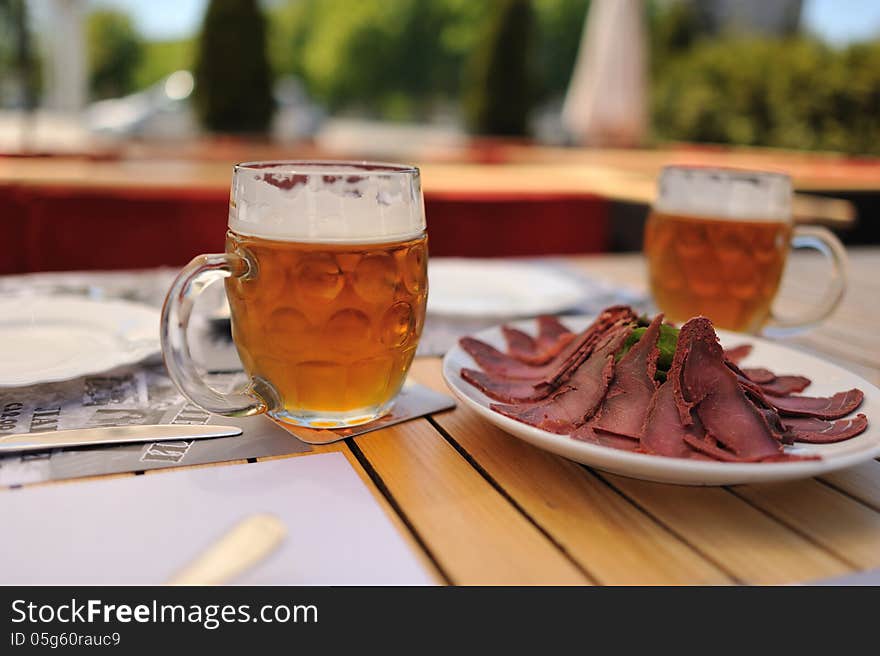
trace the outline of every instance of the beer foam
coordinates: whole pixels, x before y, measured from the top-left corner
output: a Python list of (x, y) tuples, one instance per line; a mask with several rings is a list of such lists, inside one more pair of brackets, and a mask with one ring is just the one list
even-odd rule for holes
[(654, 207), (657, 211), (669, 214), (679, 214), (706, 218), (774, 222), (786, 222), (791, 220), (792, 189), (789, 177), (781, 174), (709, 168), (667, 167), (661, 173), (657, 198)]
[(277, 162), (245, 164), (236, 167), (232, 183), (228, 227), (236, 233), (275, 240), (309, 242), (375, 243), (401, 241), (421, 236), (426, 226), (418, 169), (382, 164)]

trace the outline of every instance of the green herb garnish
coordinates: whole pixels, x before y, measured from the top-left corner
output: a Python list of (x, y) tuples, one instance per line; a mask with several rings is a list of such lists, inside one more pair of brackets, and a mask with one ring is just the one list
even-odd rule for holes
[[(655, 378), (660, 381), (665, 381), (667, 373), (672, 364), (680, 329), (661, 323), (659, 336), (657, 345), (659, 353)], [(617, 362), (640, 340), (647, 330), (647, 327), (637, 327), (632, 332), (616, 355)]]

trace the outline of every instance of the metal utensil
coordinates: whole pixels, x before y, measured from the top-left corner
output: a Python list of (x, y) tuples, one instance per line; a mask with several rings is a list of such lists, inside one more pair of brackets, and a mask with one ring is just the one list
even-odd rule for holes
[(250, 516), (241, 521), (210, 546), (167, 582), (168, 585), (215, 585), (223, 583), (235, 577), (259, 563), (278, 548), (285, 538), (287, 531), (285, 525), (274, 515), (264, 513)]
[(0, 437), (0, 454), (10, 452), (26, 452), (68, 447), (184, 440), (192, 440), (240, 435), (243, 429), (233, 426), (203, 425), (159, 425), (114, 426), (38, 432)]

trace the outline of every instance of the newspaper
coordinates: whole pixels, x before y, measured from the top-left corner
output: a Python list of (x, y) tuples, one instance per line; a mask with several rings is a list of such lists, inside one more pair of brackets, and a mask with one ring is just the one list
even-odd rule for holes
[[(296, 453), (309, 451), (310, 447), (266, 417), (229, 418), (211, 414), (187, 402), (177, 391), (159, 362), (143, 365), (126, 367), (69, 381), (0, 390), (0, 436), (13, 434), (115, 425), (176, 424), (220, 424), (241, 426), (243, 434), (237, 437), (78, 448), (0, 456), (0, 486), (11, 486), (77, 477), (146, 470)], [(243, 373), (209, 375), (208, 382), (219, 391), (242, 385)]]
[[(211, 414), (186, 403), (165, 373), (163, 365), (155, 363), (145, 365), (120, 368), (113, 371), (63, 382), (41, 384), (0, 390), (0, 435), (104, 426), (135, 425), (173, 423), (206, 424)], [(233, 382), (241, 383), (242, 376), (233, 374), (216, 374), (210, 376), (210, 384), (219, 390), (229, 389)]]

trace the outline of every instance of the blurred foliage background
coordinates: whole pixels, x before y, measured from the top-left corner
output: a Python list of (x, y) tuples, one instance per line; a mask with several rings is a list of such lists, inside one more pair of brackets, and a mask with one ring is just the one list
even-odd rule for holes
[(194, 66), (196, 87), (195, 106), (202, 125), (209, 130), (215, 132), (254, 134), (265, 133), (269, 127), (274, 107), (272, 91), (272, 71), (266, 56), (266, 29), (265, 20), (255, 0), (211, 0), (207, 8)]
[[(300, 0), (270, 4), (265, 10), (268, 30), (268, 56), (275, 79), (291, 75), (301, 79), (310, 95), (332, 112), (365, 115), (393, 120), (427, 120), (448, 111), (455, 111), (464, 89), (464, 73), (490, 23), (505, 11), (505, 1), (481, 2), (467, 0)], [(529, 90), (531, 100), (538, 101), (564, 93), (573, 67), (589, 0), (531, 0), (532, 17), (530, 31), (534, 44), (527, 63), (536, 85)], [(136, 61), (124, 61), (131, 73), (119, 71), (117, 82), (129, 91), (155, 83), (180, 68), (193, 68), (199, 38), (145, 42), (135, 35), (143, 55)], [(101, 24), (101, 38), (110, 42), (130, 41), (133, 37), (125, 27), (126, 14), (105, 8), (89, 16), (89, 30), (95, 22)], [(93, 59), (91, 71), (107, 67), (103, 61)], [(109, 14), (116, 14), (119, 21), (106, 20)], [(112, 53), (104, 51), (106, 58), (113, 59)], [(516, 53), (517, 44), (508, 45)]]
[(708, 22), (697, 3), (683, 2), (657, 7), (650, 17), (652, 63), (651, 116), (655, 139), (862, 153), (880, 153), (880, 40), (834, 49), (809, 34), (801, 33), (793, 23), (785, 33), (775, 38), (726, 33)]
[(701, 42), (675, 58), (655, 80), (652, 96), (652, 124), (657, 137), (677, 140), (839, 151), (851, 153), (880, 153), (880, 43), (858, 44), (838, 51), (806, 38), (791, 38), (778, 41), (745, 39)]
[[(310, 97), (332, 114), (405, 121), (437, 121), (466, 125), (475, 133), (521, 135), (529, 133), (529, 117), (559, 106), (573, 69), (589, 0), (266, 0), (259, 3), (266, 20), (265, 48), (253, 53), (255, 61), (268, 61), (267, 81), (296, 77)], [(835, 48), (800, 30), (796, 15), (782, 33), (771, 37), (737, 33), (713, 22), (698, 0), (648, 0), (645, 5), (650, 47), (652, 140), (722, 143), (880, 154), (880, 40)], [(112, 9), (96, 9), (88, 18), (90, 82), (94, 99), (121, 95), (147, 87), (179, 68), (195, 70), (201, 41), (223, 26), (204, 24), (202, 35), (171, 41), (144, 41), (124, 14)], [(247, 57), (228, 57), (214, 75), (239, 80), (250, 79)], [(6, 20), (0, 20), (0, 73), (17, 55), (2, 36)], [(0, 0), (0, 18), (14, 15), (18, 0)], [(203, 89), (212, 74), (200, 77)]]
[(463, 73), (462, 107), (466, 123), (472, 132), (483, 134), (518, 136), (529, 133), (528, 122), (535, 91), (532, 73), (533, 14), (529, 0), (498, 0), (498, 9), (482, 22), (483, 29)]
[(32, 108), (37, 105), (43, 83), (41, 60), (36, 51), (36, 45), (26, 0), (0, 0), (0, 102), (10, 103), (16, 106)]
[(93, 99), (101, 99), (118, 97), (135, 91), (138, 87), (136, 83), (136, 72), (143, 58), (144, 45), (131, 20), (125, 13), (108, 9), (99, 9), (88, 14), (86, 28), (86, 41), (88, 52), (88, 66), (90, 91)]
[(271, 23), (270, 58), (277, 73), (297, 76), (303, 80), (309, 93), (332, 111), (353, 111), (393, 119), (427, 119), (452, 107), (465, 93), (469, 75), (480, 77), (479, 72), (467, 70), (481, 67), (470, 60), (491, 57), (483, 42), (511, 10), (511, 5), (530, 5), (527, 32), (532, 47), (511, 40), (501, 46), (503, 56), (511, 62), (528, 50), (527, 75), (540, 83), (529, 90), (532, 102), (564, 93), (571, 74), (589, 2), (585, 0), (532, 0), (528, 2), (453, 0), (302, 0), (270, 8)]

